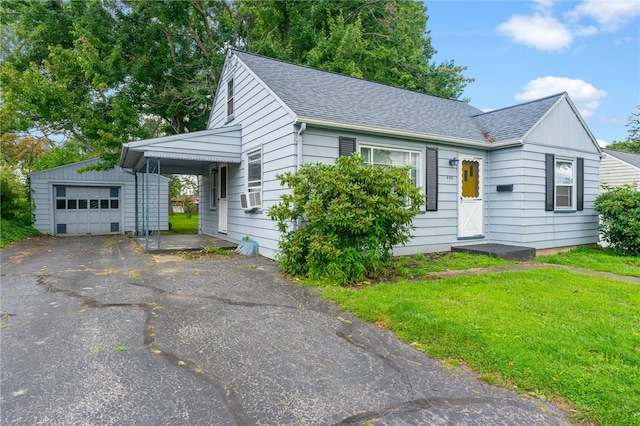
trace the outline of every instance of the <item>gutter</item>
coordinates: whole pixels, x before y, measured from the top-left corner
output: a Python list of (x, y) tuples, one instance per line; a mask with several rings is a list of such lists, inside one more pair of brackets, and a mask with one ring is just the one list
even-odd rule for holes
[(521, 139), (514, 139), (491, 143), (476, 140), (438, 135), (421, 133), (380, 127), (354, 124), (350, 123), (327, 120), (301, 116), (296, 116), (296, 123), (303, 125), (309, 124), (314, 126), (332, 129), (356, 131), (364, 133), (399, 137), (407, 139), (430, 142), (439, 142), (444, 144), (456, 146), (475, 147), (489, 150), (521, 145), (525, 142)]

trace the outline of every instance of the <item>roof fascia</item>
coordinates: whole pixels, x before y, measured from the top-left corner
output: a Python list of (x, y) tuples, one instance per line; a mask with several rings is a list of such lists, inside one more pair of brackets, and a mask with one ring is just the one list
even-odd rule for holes
[(251, 76), (259, 82), (262, 86), (285, 110), (292, 118), (296, 118), (296, 113), (268, 86), (247, 64), (243, 62), (239, 56), (235, 55), (237, 60)]
[(68, 168), (75, 165), (75, 166), (86, 163), (88, 164), (100, 162), (100, 158), (92, 158), (90, 159), (82, 160), (77, 162), (54, 167), (51, 168), (38, 171), (29, 173), (26, 175), (29, 177), (55, 170), (64, 168)]
[[(602, 154), (602, 149), (598, 143), (597, 140), (590, 130), (586, 123), (579, 112), (577, 108), (569, 96), (565, 96), (566, 99), (569, 105), (572, 109), (574, 113), (579, 120), (584, 129), (587, 133), (592, 142), (598, 151), (599, 154)], [(567, 95), (566, 93), (565, 91), (565, 95)]]
[(562, 96), (555, 102), (553, 106), (546, 111), (543, 115), (521, 138), (523, 141), (527, 139), (532, 132), (550, 115), (552, 111), (556, 109), (561, 102), (566, 101), (569, 105), (573, 112), (580, 122), (583, 128), (587, 133), (593, 144), (597, 149), (599, 154), (602, 154), (602, 150), (580, 114), (575, 106), (569, 97), (567, 92), (564, 92)]
[(227, 68), (230, 62), (230, 58), (232, 57), (233, 53), (233, 49), (228, 49), (226, 55), (225, 61), (223, 65), (223, 69), (222, 69), (212, 104), (207, 122), (207, 128), (209, 128), (213, 116), (214, 108), (218, 99), (218, 97), (221, 92), (221, 88), (223, 83), (222, 76), (224, 76)]
[(312, 126), (330, 129), (355, 131), (364, 133), (380, 135), (402, 137), (402, 138), (428, 142), (437, 142), (448, 145), (472, 147), (475, 147), (487, 150), (509, 146), (522, 144), (521, 140), (511, 140), (498, 143), (489, 144), (484, 142), (468, 139), (421, 133), (392, 129), (342, 122), (326, 120), (303, 116), (296, 116), (296, 124), (300, 124), (305, 123)]

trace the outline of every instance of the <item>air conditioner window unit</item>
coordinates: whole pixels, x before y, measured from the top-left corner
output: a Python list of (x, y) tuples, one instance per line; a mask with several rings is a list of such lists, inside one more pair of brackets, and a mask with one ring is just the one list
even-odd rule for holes
[(261, 207), (261, 201), (260, 192), (250, 192), (246, 193), (242, 193), (240, 196), (241, 205), (242, 209), (247, 210), (252, 210)]

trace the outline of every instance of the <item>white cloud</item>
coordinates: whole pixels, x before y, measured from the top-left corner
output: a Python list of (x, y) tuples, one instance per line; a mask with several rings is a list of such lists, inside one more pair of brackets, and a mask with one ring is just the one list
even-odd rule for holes
[(640, 3), (636, 0), (612, 0), (608, 1), (596, 0), (586, 0), (571, 11), (566, 13), (565, 16), (570, 22), (575, 23), (585, 17), (590, 18), (596, 21), (602, 31), (616, 32), (628, 24), (637, 17), (640, 16)]
[(545, 51), (556, 51), (564, 49), (572, 43), (573, 37), (571, 33), (567, 28), (554, 18), (550, 16), (544, 16), (536, 12), (533, 16), (518, 15), (512, 16), (509, 20), (499, 25), (497, 29), (499, 32), (511, 37), (514, 42)]
[[(572, 9), (562, 15), (562, 21), (552, 15), (553, 0), (534, 0), (532, 8), (535, 12), (531, 15), (514, 15), (496, 28), (498, 32), (509, 37), (513, 42), (544, 51), (561, 51), (572, 44), (575, 37), (593, 36), (603, 31), (616, 32), (632, 22), (640, 16), (640, 0), (585, 0)], [(585, 23), (585, 21), (595, 22), (595, 24)]]
[(546, 76), (529, 81), (523, 88), (522, 92), (515, 95), (515, 100), (528, 101), (559, 93), (566, 91), (584, 118), (591, 117), (596, 111), (599, 106), (599, 99), (606, 96), (606, 92), (598, 89), (581, 79), (574, 79), (563, 77)]

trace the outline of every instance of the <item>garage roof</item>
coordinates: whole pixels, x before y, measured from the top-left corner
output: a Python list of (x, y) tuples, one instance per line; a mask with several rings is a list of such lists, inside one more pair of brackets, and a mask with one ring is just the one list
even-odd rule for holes
[(150, 159), (153, 165), (160, 163), (162, 173), (190, 174), (202, 174), (202, 169), (213, 162), (228, 163), (241, 163), (241, 125), (221, 128), (188, 133), (138, 141), (124, 144), (120, 156), (119, 165), (124, 168), (139, 172), (144, 170), (146, 166), (146, 160)]

